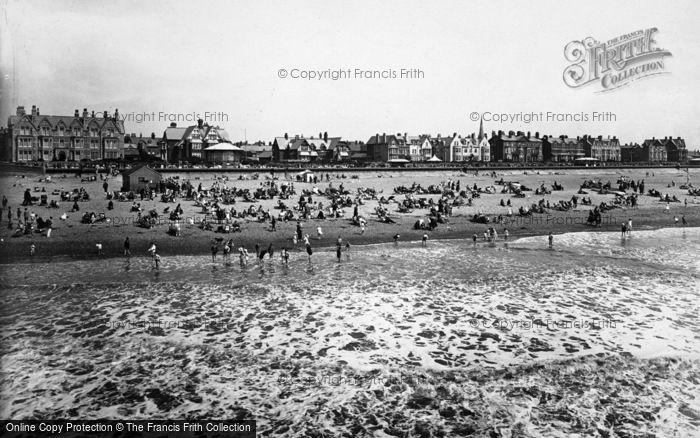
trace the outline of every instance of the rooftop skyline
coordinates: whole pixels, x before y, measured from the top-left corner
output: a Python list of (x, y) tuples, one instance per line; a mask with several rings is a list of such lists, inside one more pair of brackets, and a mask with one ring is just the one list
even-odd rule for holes
[[(264, 140), (281, 133), (315, 135), (320, 131), (350, 139), (365, 140), (376, 133), (478, 133), (479, 121), (470, 118), (472, 113), (506, 114), (513, 122), (484, 121), (485, 132), (517, 130), (560, 135), (615, 135), (624, 142), (669, 136), (686, 138), (689, 149), (697, 149), (700, 127), (697, 122), (700, 59), (694, 55), (700, 47), (700, 32), (691, 20), (700, 12), (698, 3), (685, 1), (672, 9), (653, 1), (608, 3), (595, 1), (575, 9), (563, 2), (537, 1), (526, 4), (499, 2), (443, 2), (439, 7), (413, 2), (331, 4), (313, 1), (259, 5), (240, 2), (209, 2), (204, 9), (197, 3), (183, 1), (138, 3), (131, 1), (88, 3), (64, 0), (49, 3), (8, 1), (3, 4), (0, 31), (0, 68), (2, 75), (0, 114), (3, 126), (19, 105), (39, 105), (42, 114), (69, 115), (76, 109), (114, 112), (117, 107), (124, 118), (145, 113), (181, 115), (225, 114), (209, 123), (226, 128), (234, 142)], [(612, 92), (596, 93), (593, 87), (568, 88), (561, 77), (569, 63), (563, 53), (568, 42), (591, 37), (604, 41), (638, 30), (656, 27), (655, 44), (673, 54), (664, 58), (666, 74), (649, 77)], [(527, 121), (526, 114), (591, 114), (595, 112), (615, 114), (614, 120), (561, 121), (557, 120)], [(161, 135), (170, 120), (136, 122), (125, 119), (125, 132)], [(334, 73), (349, 70), (389, 72), (384, 79), (330, 78)], [(311, 80), (291, 78), (295, 71), (329, 76)], [(401, 70), (420, 70), (424, 76), (401, 79)], [(179, 126), (197, 124), (193, 121), (178, 122)], [(289, 74), (280, 78), (281, 68)]]

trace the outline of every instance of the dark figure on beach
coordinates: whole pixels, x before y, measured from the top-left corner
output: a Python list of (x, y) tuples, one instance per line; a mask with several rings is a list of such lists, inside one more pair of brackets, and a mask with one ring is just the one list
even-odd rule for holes
[(23, 206), (32, 205), (30, 189), (27, 188), (24, 193), (24, 199)]
[(125, 256), (129, 256), (131, 255), (130, 250), (130, 244), (129, 237), (126, 237), (123, 245), (124, 249), (124, 254)]
[(475, 245), (477, 244), (477, 240), (478, 238), (476, 233), (474, 233), (472, 237), (473, 243)]
[(306, 247), (306, 251), (308, 255), (309, 262), (311, 262), (311, 257), (313, 253), (313, 251), (310, 244), (307, 244)]
[(297, 238), (298, 240), (302, 240), (303, 239), (302, 228), (301, 222), (298, 221), (297, 224), (296, 228)]
[(160, 259), (161, 259), (159, 255), (158, 254), (154, 254), (153, 259), (155, 264), (155, 268), (158, 269), (159, 269)]
[(8, 201), (6, 197), (6, 196), (3, 195), (2, 203), (2, 207), (3, 209), (7, 207)]
[(114, 204), (112, 200), (111, 199), (108, 203), (108, 210), (113, 210), (114, 206)]
[(682, 226), (685, 227), (687, 226), (687, 221), (684, 215), (682, 215)]
[(341, 261), (342, 249), (342, 240), (339, 236), (338, 239), (336, 243), (336, 250), (337, 260), (340, 261)]
[(274, 216), (271, 216), (271, 231), (276, 231), (276, 220)]
[(218, 251), (218, 245), (215, 243), (214, 243), (211, 248), (212, 260), (212, 262), (215, 262), (217, 253)]
[(255, 246), (256, 257), (259, 257), (260, 253), (260, 248), (258, 243), (256, 243)]
[(623, 222), (621, 225), (621, 238), (624, 240), (626, 237), (627, 231), (627, 227), (626, 223)]
[(105, 181), (103, 184), (103, 188), (105, 193), (109, 192), (108, 191), (108, 184), (106, 180)]
[(398, 241), (400, 237), (400, 234), (396, 234), (393, 236), (394, 244), (397, 245), (398, 245)]
[(548, 238), (549, 243), (549, 247), (552, 248), (553, 246), (553, 236), (552, 232), (550, 232)]
[(267, 254), (269, 254), (269, 258), (272, 259), (274, 254), (273, 246), (272, 243), (270, 243), (267, 249)]

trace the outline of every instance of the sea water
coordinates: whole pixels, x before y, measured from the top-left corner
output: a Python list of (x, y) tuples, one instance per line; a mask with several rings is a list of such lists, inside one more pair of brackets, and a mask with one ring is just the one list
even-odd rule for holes
[(355, 246), (338, 262), (333, 251), (315, 251), (310, 264), (304, 252), (292, 248), (288, 267), (278, 258), (241, 265), (235, 256), (227, 263), (204, 256), (165, 257), (157, 270), (147, 256), (86, 261), (55, 260), (3, 266), (0, 288), (1, 360), (1, 418), (158, 418), (257, 419), (259, 430), (291, 435), (340, 434), (385, 436), (435, 434), (459, 435), (556, 436), (651, 433), (690, 436), (700, 432), (700, 258), (700, 228), (636, 231), (624, 241), (618, 233), (574, 233), (555, 236), (552, 249), (545, 236), (473, 245), (471, 239), (390, 244)]

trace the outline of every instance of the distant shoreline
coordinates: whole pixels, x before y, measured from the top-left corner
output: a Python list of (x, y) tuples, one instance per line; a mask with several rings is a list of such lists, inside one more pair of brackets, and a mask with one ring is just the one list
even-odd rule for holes
[[(175, 237), (166, 234), (167, 225), (161, 225), (158, 234), (149, 233), (146, 237), (139, 236), (140, 228), (135, 226), (125, 233), (122, 227), (115, 228), (119, 233), (101, 233), (104, 238), (98, 239), (92, 234), (84, 241), (70, 241), (59, 237), (48, 239), (42, 236), (31, 238), (25, 236), (7, 239), (0, 244), (0, 265), (23, 263), (97, 259), (95, 242), (100, 241), (103, 246), (103, 254), (100, 259), (124, 259), (123, 250), (124, 236), (129, 235), (132, 258), (139, 257), (148, 257), (147, 249), (151, 242), (155, 243), (161, 257), (180, 256), (192, 256), (211, 257), (211, 246), (215, 238), (234, 239), (233, 257), (238, 258), (237, 248), (242, 246), (249, 250), (249, 263), (255, 259), (254, 247), (256, 243), (265, 250), (271, 243), (278, 255), (281, 248), (287, 248), (293, 258), (306, 257), (303, 241), (294, 245), (291, 238), (296, 222), (290, 222), (275, 233), (257, 228), (239, 233), (226, 234), (209, 232), (205, 235), (193, 234), (189, 236)], [(399, 245), (420, 241), (425, 232), (429, 235), (429, 245), (431, 240), (461, 240), (472, 242), (472, 234), (477, 234), (477, 245), (486, 244), (482, 234), (487, 227), (493, 226), (499, 234), (496, 244), (503, 244), (503, 225), (471, 223), (465, 216), (452, 217), (450, 225), (441, 224), (435, 232), (409, 229), (409, 220), (401, 220), (395, 225), (372, 223), (364, 235), (359, 235), (359, 228), (353, 227), (347, 231), (349, 221), (342, 219), (333, 222), (312, 220), (304, 222), (304, 233), (310, 234), (311, 245), (316, 253), (334, 248), (338, 235), (351, 244), (351, 252), (358, 252), (355, 248), (370, 245), (392, 243), (394, 234), (400, 234)], [(533, 224), (524, 227), (508, 226), (510, 242), (521, 238), (541, 236), (543, 248), (547, 246), (547, 236), (550, 231), (555, 235), (584, 232), (619, 232), (621, 226), (616, 222), (606, 221), (600, 226), (556, 224)], [(630, 215), (635, 219), (635, 231), (650, 231), (673, 227), (669, 217), (661, 213), (649, 215), (643, 220), (628, 210), (622, 220)], [(323, 225), (324, 236), (321, 240), (315, 237), (316, 225)], [(33, 241), (38, 250), (33, 257), (29, 255), (29, 247)], [(217, 258), (221, 260), (223, 244), (219, 244)]]

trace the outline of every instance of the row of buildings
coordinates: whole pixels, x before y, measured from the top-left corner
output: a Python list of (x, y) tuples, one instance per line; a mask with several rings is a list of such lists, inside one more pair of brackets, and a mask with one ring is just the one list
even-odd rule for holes
[(112, 115), (106, 111), (99, 113), (75, 110), (73, 116), (41, 115), (39, 108), (34, 105), (29, 113), (21, 105), (9, 119), (7, 128), (0, 129), (0, 151), (2, 160), (16, 162), (56, 161), (67, 162), (122, 159), (131, 161), (160, 160), (172, 163), (181, 163), (282, 162), (340, 162), (344, 161), (393, 163), (426, 162), (571, 162), (583, 158), (607, 162), (682, 162), (688, 160), (688, 153), (684, 139), (668, 137), (647, 139), (641, 144), (621, 144), (617, 137), (587, 136), (574, 137), (541, 135), (516, 131), (492, 131), (490, 136), (484, 133), (483, 122), (479, 126), (478, 134), (441, 136), (375, 133), (367, 142), (345, 140), (340, 137), (329, 137), (327, 133), (319, 133), (318, 137), (286, 134), (266, 143), (262, 141), (251, 144), (244, 142), (234, 143), (224, 128), (207, 124), (200, 119), (196, 125), (181, 127), (172, 122), (159, 138), (154, 132), (149, 136), (126, 133), (117, 109)]

